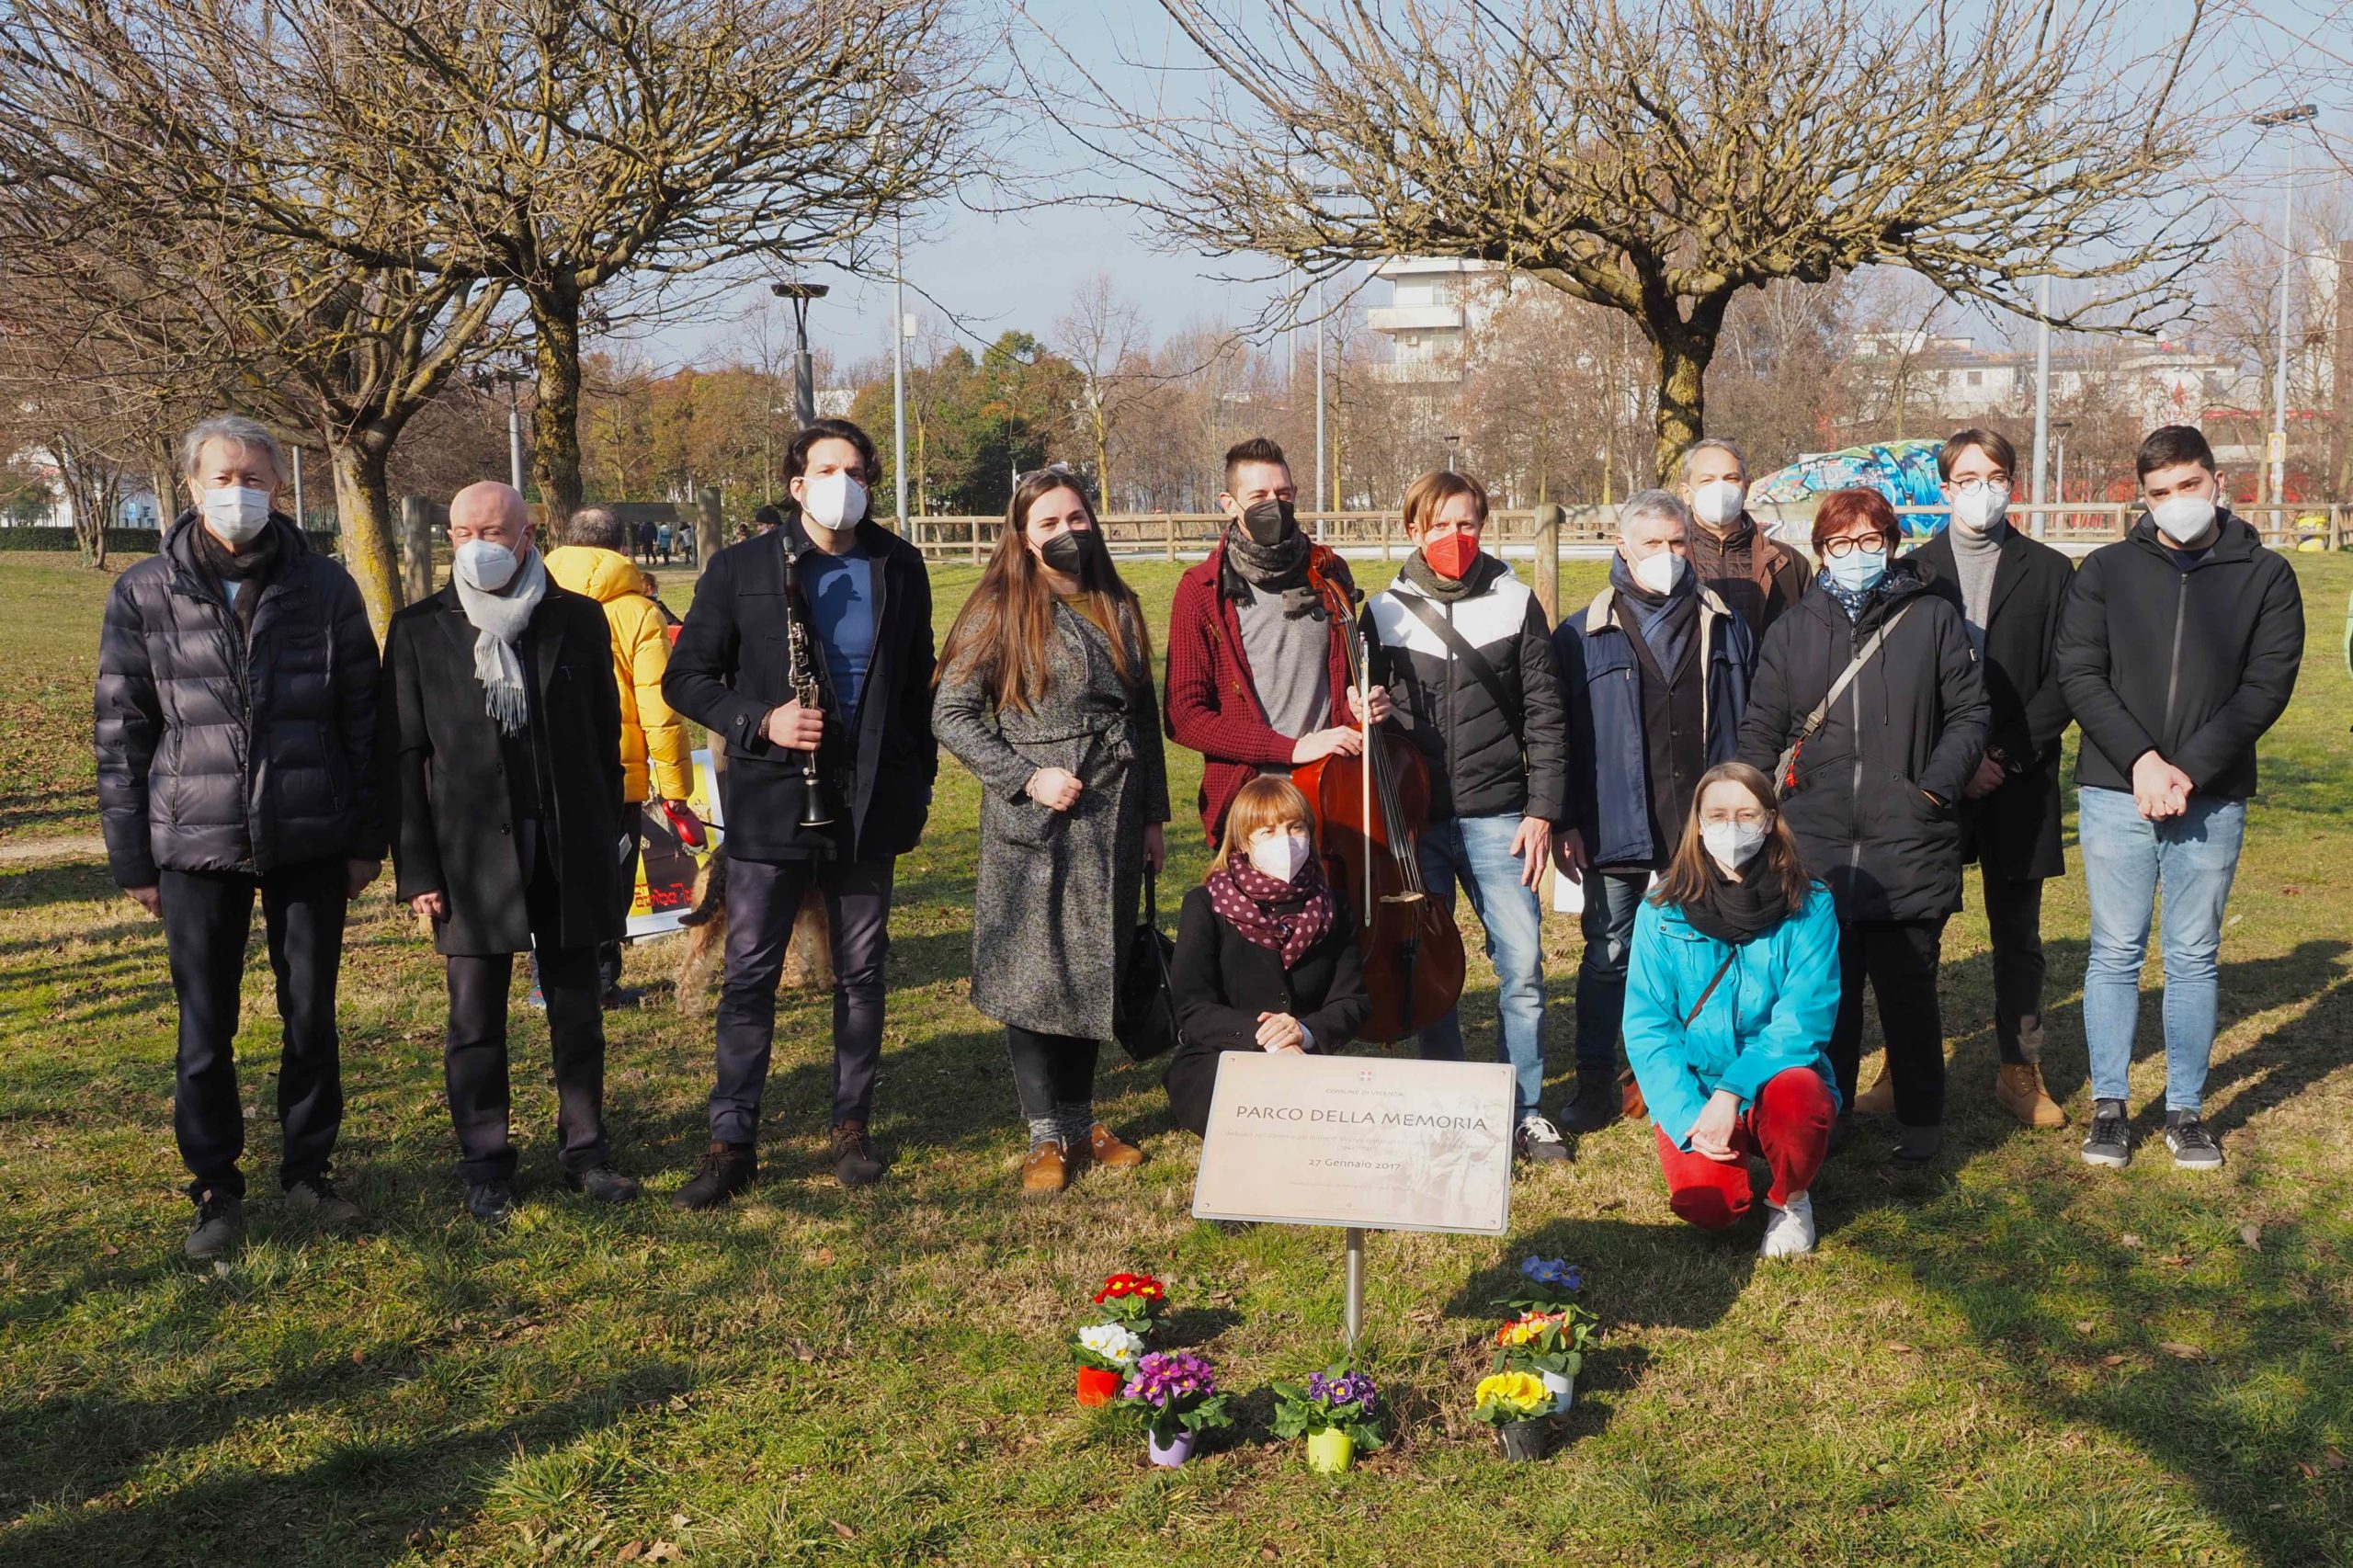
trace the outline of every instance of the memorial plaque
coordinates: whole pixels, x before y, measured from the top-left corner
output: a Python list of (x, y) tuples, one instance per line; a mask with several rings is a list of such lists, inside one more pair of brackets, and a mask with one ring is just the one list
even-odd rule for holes
[(1199, 1218), (1381, 1229), (1501, 1234), (1508, 1228), (1514, 1079), (1508, 1064), (1256, 1052), (1222, 1053), (1197, 1181), (1193, 1213)]

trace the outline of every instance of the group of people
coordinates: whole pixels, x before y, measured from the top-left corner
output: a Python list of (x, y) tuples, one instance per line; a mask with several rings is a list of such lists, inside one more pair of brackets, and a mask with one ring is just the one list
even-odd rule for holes
[[(341, 1111), (334, 1003), (345, 907), (392, 854), (396, 893), (429, 924), (448, 970), (447, 1088), (470, 1212), (496, 1223), (515, 1203), (506, 1020), (514, 954), (534, 951), (552, 1039), (563, 1178), (595, 1200), (635, 1198), (602, 1126), (603, 1029), (642, 802), (689, 792), (681, 717), (705, 726), (720, 758), (729, 912), (706, 1149), (674, 1205), (716, 1207), (754, 1183), (783, 958), (803, 900), (823, 898), (835, 976), (829, 1164), (854, 1188), (886, 1174), (871, 1138), (895, 862), (923, 837), (942, 746), (981, 788), (972, 1003), (1005, 1028), (1034, 1195), (1145, 1156), (1096, 1115), (1095, 1074), (1173, 814), (1163, 736), (1202, 755), (1198, 818), (1215, 856), (1181, 905), (1168, 983), (1179, 1037), (1164, 1079), (1176, 1123), (1205, 1128), (1222, 1052), (1341, 1051), (1370, 1014), (1358, 910), (1295, 768), (1403, 740), (1429, 782), (1415, 866), (1427, 896), (1472, 903), (1497, 978), (1497, 1054), (1514, 1069), (1514, 1153), (1545, 1162), (1623, 1118), (1650, 1123), (1675, 1212), (1718, 1229), (1753, 1208), (1750, 1155), (1768, 1166), (1767, 1255), (1811, 1249), (1810, 1184), (1859, 1111), (1893, 1116), (1895, 1165), (1934, 1160), (1947, 1111), (1939, 942), (1974, 859), (1992, 939), (1999, 1105), (2032, 1127), (2066, 1123), (2042, 1082), (2042, 883), (2062, 871), (2060, 739), (2080, 723), (2078, 831), (2093, 915), (2084, 1006), (2093, 1101), (2085, 1159), (2120, 1166), (2132, 1149), (2127, 1084), (2141, 964), (2162, 892), (2167, 1147), (2182, 1166), (2221, 1164), (2200, 1102), (2215, 1023), (2215, 958), (2260, 736), (2286, 708), (2302, 650), (2294, 574), (2228, 506), (2211, 449), (2193, 428), (2154, 430), (2137, 458), (2147, 515), (2078, 567), (2006, 522), (2016, 452), (1997, 432), (1958, 431), (1940, 456), (1951, 526), (1908, 555), (1893, 508), (1869, 489), (1822, 497), (1807, 562), (1749, 517), (1743, 454), (1712, 438), (1684, 454), (1679, 483), (1624, 502), (1607, 588), (1558, 623), (1483, 538), (1490, 498), (1468, 474), (1427, 473), (1404, 497), (1413, 553), (1385, 591), (1359, 596), (1344, 559), (1302, 530), (1283, 451), (1258, 438), (1226, 454), (1221, 540), (1176, 586), (1160, 691), (1152, 629), (1111, 556), (1082, 479), (1058, 465), (1018, 477), (994, 555), (937, 648), (922, 555), (868, 515), (878, 453), (858, 426), (819, 419), (788, 452), (791, 507), (707, 562), (675, 645), (609, 513), (580, 512), (543, 558), (515, 491), (478, 483), (450, 504), (451, 581), (394, 618), (381, 664), (352, 581), (276, 511), (281, 453), (262, 426), (223, 416), (190, 431), (181, 457), (196, 503), (108, 601), (96, 708), (101, 802), (116, 880), (163, 921), (181, 1010), (176, 1125), (198, 1212), (186, 1248), (212, 1256), (241, 1231), (243, 1125), (230, 1051), (252, 902), (261, 899), (286, 1031), (278, 1089), (289, 1206), (348, 1221), (328, 1168)], [(1549, 867), (1583, 892), (1572, 1093), (1547, 1114), (1540, 884)], [(1866, 987), (1887, 1046), (1880, 1082), (1857, 1093)], [(1463, 1056), (1459, 1006), (1417, 1031), (1426, 1058)]]

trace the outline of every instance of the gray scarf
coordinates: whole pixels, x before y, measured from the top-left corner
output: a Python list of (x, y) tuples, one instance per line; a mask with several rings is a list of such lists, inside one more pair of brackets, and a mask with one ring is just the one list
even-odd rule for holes
[(493, 594), (475, 589), (453, 570), (451, 581), (467, 620), (478, 631), (473, 672), (485, 691), (485, 710), (507, 736), (520, 733), (528, 721), (529, 700), (517, 644), (531, 616), (546, 594), (549, 581), (540, 554), (535, 548), (522, 560), (506, 591)]

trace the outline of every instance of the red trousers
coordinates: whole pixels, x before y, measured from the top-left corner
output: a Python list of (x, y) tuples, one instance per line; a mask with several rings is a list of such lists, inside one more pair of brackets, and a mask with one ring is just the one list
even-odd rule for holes
[(1662, 1168), (1669, 1188), (1670, 1208), (1682, 1219), (1711, 1231), (1733, 1225), (1751, 1208), (1754, 1197), (1746, 1155), (1761, 1154), (1771, 1173), (1768, 1200), (1779, 1206), (1792, 1193), (1808, 1190), (1825, 1156), (1835, 1107), (1831, 1091), (1811, 1068), (1791, 1068), (1768, 1080), (1748, 1110), (1740, 1116), (1729, 1143), (1740, 1159), (1723, 1163), (1678, 1148), (1663, 1129), (1654, 1129)]

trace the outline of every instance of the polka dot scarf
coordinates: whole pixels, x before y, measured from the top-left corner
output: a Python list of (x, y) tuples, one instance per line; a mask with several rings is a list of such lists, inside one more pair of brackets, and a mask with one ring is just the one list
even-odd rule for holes
[[(1317, 858), (1311, 856), (1288, 884), (1267, 876), (1244, 858), (1209, 875), (1206, 883), (1214, 910), (1249, 941), (1277, 953), (1288, 971), (1332, 927), (1336, 908)], [(1276, 903), (1300, 903), (1300, 907), (1286, 915), (1276, 912)]]

